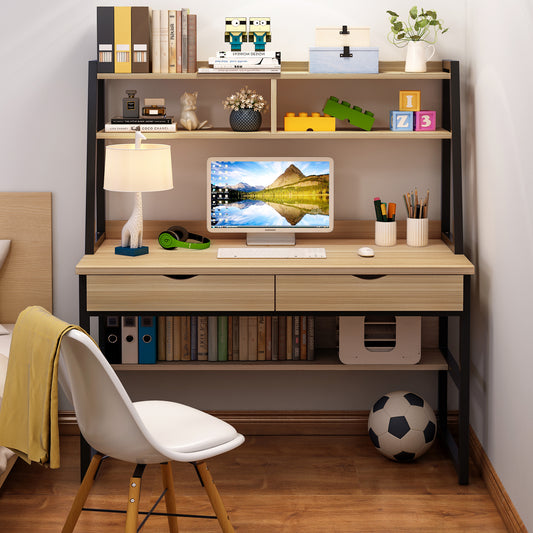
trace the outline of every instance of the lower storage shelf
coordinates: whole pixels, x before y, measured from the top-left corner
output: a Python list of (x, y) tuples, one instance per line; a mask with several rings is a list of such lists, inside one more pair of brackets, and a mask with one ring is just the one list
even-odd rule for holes
[(448, 370), (447, 362), (437, 348), (423, 350), (420, 362), (413, 364), (345, 364), (341, 363), (336, 352), (332, 351), (317, 352), (314, 360), (310, 361), (221, 361), (214, 362), (204, 361), (161, 361), (154, 364), (122, 364), (112, 365), (117, 372), (138, 371), (242, 371), (383, 371), (435, 371)]

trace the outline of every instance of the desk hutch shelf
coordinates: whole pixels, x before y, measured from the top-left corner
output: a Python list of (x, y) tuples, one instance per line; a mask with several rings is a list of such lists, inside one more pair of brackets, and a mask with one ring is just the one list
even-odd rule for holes
[[(154, 365), (115, 365), (119, 372), (218, 371), (254, 372), (301, 371), (419, 371), (438, 372), (439, 432), (449, 448), (458, 472), (459, 483), (468, 484), (470, 278), (475, 269), (463, 253), (463, 232), (460, 118), (459, 65), (457, 61), (429, 62), (427, 73), (404, 73), (403, 62), (381, 62), (378, 74), (309, 74), (307, 63), (285, 63), (280, 74), (97, 74), (97, 61), (90, 61), (88, 87), (87, 164), (85, 255), (78, 264), (81, 326), (89, 330), (91, 316), (121, 315), (258, 314), (363, 315), (368, 312), (401, 315), (438, 316), (439, 348), (423, 350), (421, 362), (415, 365), (341, 365), (337, 353), (317, 353), (315, 361), (231, 362), (161, 362)], [(303, 237), (310, 246), (326, 246), (326, 260), (265, 260), (217, 262), (216, 252), (219, 245), (237, 245), (231, 239), (217, 238), (210, 248), (198, 254), (176, 254), (159, 248), (156, 241), (158, 228), (165, 227), (166, 221), (145, 221), (145, 239), (150, 247), (150, 254), (135, 258), (113, 255), (114, 246), (118, 244), (120, 222), (106, 221), (103, 182), (105, 146), (107, 140), (132, 139), (134, 134), (104, 133), (106, 115), (105, 87), (115, 80), (201, 80), (213, 84), (226, 79), (267, 79), (270, 84), (271, 121), (268, 127), (257, 132), (239, 133), (221, 128), (188, 132), (146, 134), (148, 139), (178, 139), (184, 142), (253, 139), (264, 141), (318, 139), (325, 142), (339, 140), (408, 140), (441, 143), (441, 221), (432, 221), (429, 246), (417, 249), (405, 245), (405, 222), (398, 227), (399, 245), (380, 249), (373, 261), (358, 257), (354, 251), (367, 242), (374, 224), (370, 221), (336, 221), (334, 233), (325, 238)], [(366, 131), (344, 129), (333, 132), (285, 132), (278, 122), (278, 95), (283, 89), (282, 80), (294, 80), (304, 86), (309, 80), (347, 81), (356, 84), (362, 80), (378, 84), (394, 80), (431, 80), (442, 93), (441, 127), (431, 132), (394, 132), (384, 128)], [(458, 393), (459, 421), (457, 438), (453, 438), (447, 426), (447, 391), (448, 377), (456, 385)], [(254, 298), (255, 309), (245, 305), (247, 287), (261, 288), (261, 298)], [(179, 221), (194, 232), (205, 233), (205, 223)], [(89, 450), (82, 444), (82, 471), (88, 463)], [(448, 340), (455, 335), (458, 348), (453, 355)], [(449, 319), (458, 317), (458, 328), (449, 328)], [(311, 287), (316, 288), (318, 281), (323, 289), (308, 297)], [(235, 296), (236, 285), (241, 293), (241, 298)]]

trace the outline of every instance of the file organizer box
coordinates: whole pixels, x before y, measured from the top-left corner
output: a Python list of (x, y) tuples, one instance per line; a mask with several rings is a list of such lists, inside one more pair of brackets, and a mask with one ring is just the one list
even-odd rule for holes
[(339, 357), (342, 363), (347, 364), (415, 364), (419, 362), (421, 357), (421, 317), (417, 316), (377, 316), (339, 316)]
[(310, 47), (309, 52), (309, 73), (369, 73), (373, 74), (378, 73), (379, 52), (378, 48), (368, 47)]

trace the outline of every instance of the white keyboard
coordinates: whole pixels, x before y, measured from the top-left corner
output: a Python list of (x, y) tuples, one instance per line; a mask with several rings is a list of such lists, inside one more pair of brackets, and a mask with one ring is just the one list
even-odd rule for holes
[(325, 248), (308, 248), (284, 246), (285, 247), (260, 247), (253, 246), (251, 247), (219, 248), (217, 258), (230, 259), (236, 258), (241, 259), (313, 259), (326, 258), (326, 253)]

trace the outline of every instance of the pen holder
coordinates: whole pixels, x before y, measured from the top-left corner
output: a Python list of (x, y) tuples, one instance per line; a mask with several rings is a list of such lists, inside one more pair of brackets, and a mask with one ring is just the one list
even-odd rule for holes
[(397, 236), (396, 225), (396, 221), (385, 222), (379, 221), (375, 221), (375, 244), (379, 246), (392, 246), (396, 245)]
[(407, 246), (420, 247), (427, 246), (428, 242), (428, 218), (407, 218)]

